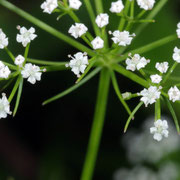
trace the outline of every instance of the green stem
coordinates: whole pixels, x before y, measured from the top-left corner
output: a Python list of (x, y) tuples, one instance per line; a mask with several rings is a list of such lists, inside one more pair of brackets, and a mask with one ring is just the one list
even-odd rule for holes
[(87, 52), (90, 56), (94, 56), (96, 54), (93, 51), (80, 43), (66, 35), (65, 35), (54, 28), (50, 26), (38, 19), (34, 17), (28, 13), (22, 10), (9, 2), (5, 0), (0, 0), (0, 4), (7, 8), (8, 9), (16, 13), (27, 20), (36, 25), (45, 31), (60, 39), (76, 48), (84, 52)]
[(23, 64), (25, 65), (27, 60), (28, 55), (30, 46), (30, 43), (28, 43), (25, 49), (25, 51), (24, 56), (25, 60)]
[(136, 19), (140, 19), (146, 12), (146, 10), (142, 10), (137, 16)]
[(104, 9), (103, 11), (103, 7), (102, 0), (94, 0), (96, 8), (97, 15), (98, 14), (103, 13)]
[(100, 77), (98, 92), (97, 100), (94, 118), (92, 127), (89, 141), (88, 146), (86, 157), (82, 173), (80, 180), (92, 180), (92, 178), (96, 161), (99, 147), (100, 145), (100, 139), (101, 139), (104, 122), (105, 117), (106, 107), (108, 96), (109, 87), (110, 83), (110, 75), (109, 70), (104, 68), (101, 72)]
[(15, 61), (15, 57), (14, 56), (11, 52), (6, 46), (5, 48), (4, 48), (6, 52), (12, 60), (14, 62)]
[(156, 103), (155, 104), (155, 121), (158, 121), (156, 120), (161, 119), (161, 108), (160, 99), (157, 99)]

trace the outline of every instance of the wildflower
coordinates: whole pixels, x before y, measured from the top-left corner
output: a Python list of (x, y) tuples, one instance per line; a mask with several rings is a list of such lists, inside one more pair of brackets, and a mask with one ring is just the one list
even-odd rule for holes
[[(143, 102), (144, 102), (146, 108), (148, 105), (148, 104), (152, 104), (156, 102), (156, 99), (159, 99), (160, 97), (161, 92), (159, 90), (156, 86), (151, 86), (147, 89), (142, 90), (139, 94), (138, 92), (138, 95), (143, 96), (140, 100)], [(160, 88), (161, 90), (161, 87)]]
[(41, 4), (41, 9), (43, 9), (43, 12), (50, 14), (54, 11), (53, 10), (57, 8), (58, 7), (58, 3), (57, 0), (47, 0)]
[(81, 7), (82, 3), (80, 0), (69, 0), (69, 7), (77, 10)]
[(22, 66), (23, 63), (25, 59), (22, 55), (18, 55), (15, 59), (15, 64), (21, 66)]
[(137, 0), (137, 2), (140, 7), (141, 8), (145, 10), (151, 10), (153, 8), (155, 1), (156, 0)]
[(155, 64), (156, 69), (162, 73), (166, 73), (169, 67), (168, 62), (166, 62), (158, 63), (160, 62), (156, 63), (156, 66)]
[(16, 40), (18, 41), (16, 42), (22, 43), (23, 46), (26, 47), (28, 43), (29, 43), (37, 37), (36, 33), (35, 35), (34, 32), (35, 34), (35, 30), (32, 26), (28, 31), (25, 27), (20, 28), (22, 27), (18, 27), (19, 31), (20, 29), (20, 34), (17, 34)]
[(40, 81), (41, 79), (42, 72), (41, 71), (39, 67), (40, 66), (32, 65), (31, 63), (27, 63), (21, 72), (23, 78), (28, 78), (27, 82), (28, 80), (31, 84), (35, 84), (37, 82), (35, 81)]
[(163, 136), (167, 138), (169, 133), (167, 129), (168, 129), (168, 124), (166, 120), (163, 120), (163, 121), (160, 119), (156, 121), (155, 120), (154, 125), (156, 127), (151, 127), (150, 129), (150, 133), (155, 135), (153, 137), (153, 138), (158, 141), (161, 141), (163, 137)]
[(115, 37), (111, 38), (114, 42), (114, 43), (120, 45), (118, 46), (123, 46), (130, 45), (132, 40), (135, 35), (135, 34), (130, 35), (128, 31), (125, 31), (121, 32), (118, 30), (114, 31), (113, 34), (110, 30), (109, 33), (110, 34), (111, 34)]
[(150, 76), (152, 82), (157, 84), (161, 82), (162, 80), (162, 76), (161, 76), (157, 74), (153, 75)]
[(180, 48), (179, 50), (176, 46), (174, 49), (173, 58), (173, 60), (179, 63), (180, 63)]
[(75, 23), (75, 25), (72, 25), (69, 30), (68, 33), (69, 33), (75, 38), (81, 37), (82, 35), (86, 33), (88, 29), (84, 24), (80, 23)]
[(124, 8), (124, 4), (123, 6), (122, 0), (117, 0), (119, 1), (113, 2), (112, 1), (110, 10), (112, 13), (120, 13)]
[(108, 14), (104, 13), (99, 14), (96, 18), (96, 24), (99, 25), (97, 26), (101, 28), (107, 25), (108, 23), (109, 25), (109, 18)]
[(128, 58), (126, 60), (126, 65), (127, 63), (126, 69), (128, 70), (135, 71), (136, 69), (139, 70), (142, 68), (144, 68), (150, 61), (151, 60), (146, 60), (145, 58), (140, 56), (139, 54), (136, 54), (132, 57), (130, 58), (132, 59)]
[(170, 100), (174, 102), (180, 100), (180, 90), (175, 86), (173, 87), (171, 87), (168, 92), (169, 98)]
[(70, 55), (69, 56), (71, 59), (69, 64), (66, 64), (66, 67), (70, 67), (72, 72), (74, 72), (75, 75), (77, 75), (77, 77), (80, 77), (80, 73), (84, 73), (84, 72), (86, 68), (89, 63), (88, 62), (88, 58), (87, 53), (85, 53), (79, 52), (75, 54), (74, 57)]
[(126, 93), (122, 93), (122, 96), (124, 100), (125, 100), (131, 97), (132, 93), (128, 92), (124, 92)]
[(6, 118), (7, 116), (7, 114), (11, 114), (13, 112), (10, 111), (10, 107), (9, 102), (7, 98), (5, 93), (2, 93), (2, 98), (0, 98), (0, 120), (2, 118)]
[(100, 49), (104, 47), (104, 41), (98, 36), (90, 43), (93, 45), (93, 49)]
[(5, 78), (6, 80), (9, 76), (11, 72), (8, 67), (7, 65), (6, 67), (2, 61), (0, 61), (0, 78)]
[(5, 34), (2, 30), (1, 28), (0, 30), (0, 49), (5, 49), (3, 48), (8, 46), (8, 39)]
[(177, 25), (177, 27), (178, 27), (176, 31), (179, 39), (180, 37), (180, 21)]

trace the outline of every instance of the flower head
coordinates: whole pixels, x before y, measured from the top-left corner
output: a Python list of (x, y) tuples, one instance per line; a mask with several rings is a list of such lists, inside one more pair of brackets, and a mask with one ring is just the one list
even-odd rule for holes
[(156, 84), (159, 84), (162, 80), (162, 76), (161, 76), (157, 74), (153, 75), (150, 76), (152, 82)]
[(86, 68), (89, 63), (88, 62), (88, 57), (86, 53), (79, 52), (75, 54), (74, 57), (70, 55), (69, 56), (71, 59), (69, 64), (66, 64), (66, 67), (70, 67), (72, 72), (74, 72), (75, 75), (77, 75), (77, 77), (80, 77), (80, 73), (84, 73), (84, 72)]
[(174, 102), (180, 100), (180, 90), (175, 86), (173, 87), (171, 87), (168, 92), (169, 98), (170, 100)]
[(162, 73), (166, 73), (169, 67), (168, 62), (166, 62), (158, 63), (160, 62), (156, 63), (156, 66), (155, 64), (156, 69)]
[(91, 43), (93, 47), (93, 49), (102, 49), (104, 46), (104, 42), (98, 35)]
[(111, 30), (109, 33), (113, 35), (113, 38), (111, 38), (114, 42), (114, 43), (119, 45), (120, 46), (125, 46), (130, 45), (132, 40), (135, 35), (136, 34), (129, 35), (131, 34), (127, 31), (119, 32), (121, 31), (117, 30), (112, 33)]
[(40, 81), (41, 79), (42, 72), (41, 71), (39, 67), (40, 66), (32, 65), (31, 63), (27, 63), (27, 65), (26, 63), (22, 71), (21, 72), (23, 78), (27, 78), (28, 79), (27, 82), (28, 80), (31, 84), (35, 84), (37, 82), (35, 81)]
[(180, 48), (179, 50), (176, 46), (174, 49), (173, 58), (173, 60), (179, 63), (180, 63)]
[(156, 100), (160, 98), (161, 91), (160, 93), (159, 89), (155, 86), (151, 86), (147, 89), (142, 90), (139, 94), (138, 92), (138, 95), (143, 96), (140, 100), (143, 102), (144, 102), (145, 105), (147, 108), (148, 104), (152, 104), (156, 102)]
[(58, 3), (57, 0), (47, 0), (41, 4), (41, 9), (43, 9), (43, 12), (50, 14), (54, 11), (53, 10), (57, 8), (58, 7)]
[(8, 39), (5, 34), (2, 30), (1, 28), (0, 30), (0, 49), (5, 49), (3, 48), (8, 46)]
[(28, 31), (25, 27), (20, 28), (22, 27), (18, 27), (19, 31), (20, 29), (20, 34), (17, 34), (16, 40), (18, 41), (16, 42), (22, 43), (23, 46), (26, 47), (28, 43), (29, 43), (37, 37), (36, 33), (35, 35), (34, 32), (35, 34), (35, 30), (32, 26)]
[(11, 72), (8, 67), (7, 65), (6, 67), (2, 61), (0, 61), (0, 78), (5, 78), (6, 80), (9, 76)]
[(22, 65), (25, 59), (22, 55), (18, 55), (15, 59), (15, 64), (19, 66), (23, 66)]
[(177, 30), (176, 30), (178, 38), (180, 38), (180, 21), (177, 25)]
[(169, 133), (167, 129), (168, 129), (168, 124), (166, 120), (163, 120), (163, 121), (160, 119), (156, 121), (155, 120), (154, 125), (156, 127), (151, 127), (150, 129), (150, 133), (155, 135), (153, 137), (153, 138), (158, 141), (161, 141), (163, 137), (163, 136), (167, 138)]
[(0, 120), (2, 118), (6, 118), (7, 116), (7, 114), (11, 114), (9, 102), (5, 94), (3, 92), (2, 94), (2, 98), (0, 98)]
[(109, 24), (109, 15), (105, 13), (102, 13), (97, 16), (95, 22), (96, 20), (96, 24), (99, 25), (97, 26), (101, 28)]
[(132, 59), (128, 58), (126, 60), (126, 66), (127, 64), (126, 69), (128, 70), (135, 71), (136, 69), (139, 70), (142, 68), (144, 68), (150, 61), (151, 60), (146, 60), (145, 58), (140, 56), (139, 54), (136, 54), (132, 57), (130, 58)]
[(151, 10), (153, 7), (155, 3), (155, 0), (137, 0), (137, 2), (140, 7), (141, 8), (145, 10)]
[(72, 25), (69, 30), (68, 33), (69, 33), (75, 38), (81, 37), (82, 35), (86, 33), (88, 29), (84, 24), (80, 23), (75, 23), (75, 25)]
[(122, 0), (117, 0), (119, 1), (113, 2), (112, 1), (111, 6), (110, 11), (113, 13), (120, 13), (124, 8), (124, 6)]
[(77, 10), (81, 7), (82, 3), (80, 0), (69, 0), (69, 7)]

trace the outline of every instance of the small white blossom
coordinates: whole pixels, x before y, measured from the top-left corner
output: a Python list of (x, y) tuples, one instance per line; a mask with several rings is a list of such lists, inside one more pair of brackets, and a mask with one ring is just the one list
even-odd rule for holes
[(151, 10), (153, 7), (155, 3), (155, 0), (137, 0), (137, 2), (140, 7), (141, 8), (145, 10)]
[(69, 0), (69, 7), (77, 10), (81, 7), (82, 3), (80, 0)]
[(168, 92), (169, 98), (170, 100), (174, 102), (180, 100), (180, 90), (175, 86), (173, 87), (171, 87)]
[(122, 93), (123, 100), (124, 99), (130, 98), (132, 94), (129, 92), (124, 92), (126, 93)]
[(96, 24), (99, 25), (97, 26), (101, 28), (109, 24), (109, 15), (105, 13), (103, 13), (99, 14), (96, 18)]
[(0, 30), (0, 49), (5, 49), (3, 48), (8, 46), (8, 39), (5, 34), (2, 30), (1, 28)]
[(5, 94), (3, 92), (2, 94), (2, 98), (0, 98), (0, 120), (2, 118), (6, 118), (7, 116), (7, 114), (11, 114), (13, 112), (10, 111), (10, 107), (9, 102)]
[(109, 33), (113, 35), (113, 38), (111, 38), (115, 44), (118, 44), (120, 46), (125, 46), (130, 45), (132, 40), (135, 35), (136, 34), (129, 35), (131, 34), (127, 31), (119, 32), (121, 31), (117, 30), (112, 33), (110, 30)]
[(167, 138), (169, 133), (168, 129), (167, 131), (168, 127), (168, 124), (166, 120), (163, 120), (163, 121), (160, 119), (156, 121), (155, 120), (154, 125), (156, 127), (151, 127), (150, 129), (150, 133), (155, 135), (153, 137), (153, 138), (158, 141), (161, 141), (163, 137), (163, 136)]
[(151, 60), (146, 60), (145, 58), (140, 56), (139, 54), (136, 54), (132, 57), (130, 58), (132, 59), (128, 58), (126, 60), (126, 65), (127, 63), (126, 69), (128, 70), (135, 71), (136, 69), (139, 70), (142, 68), (144, 68), (150, 61)]
[(47, 0), (41, 4), (41, 9), (43, 9), (43, 12), (50, 14), (54, 11), (53, 10), (57, 8), (58, 7), (58, 3), (57, 0)]
[(70, 55), (69, 56), (71, 59), (69, 64), (66, 64), (66, 67), (70, 67), (72, 72), (74, 72), (75, 75), (77, 75), (77, 77), (80, 77), (80, 73), (84, 73), (84, 72), (86, 68), (89, 63), (88, 62), (88, 57), (86, 53), (79, 52), (75, 54), (74, 57)]
[(173, 60), (179, 63), (180, 63), (180, 48), (179, 50), (176, 46), (174, 49), (173, 58)]
[(7, 65), (6, 67), (2, 61), (0, 61), (0, 78), (5, 78), (6, 80), (9, 76), (11, 72), (8, 67)]
[(162, 73), (166, 73), (169, 67), (168, 62), (166, 62), (158, 63), (160, 62), (156, 63), (156, 66), (155, 64), (156, 69)]
[(176, 30), (178, 38), (180, 38), (180, 21), (177, 25), (177, 30)]
[(161, 91), (160, 93), (159, 89), (155, 86), (151, 86), (147, 89), (142, 90), (139, 94), (138, 92), (138, 95), (143, 96), (140, 100), (143, 102), (144, 102), (145, 105), (147, 108), (148, 104), (152, 104), (156, 102), (156, 100), (160, 98)]
[(157, 74), (153, 75), (150, 76), (152, 82), (158, 84), (162, 81), (162, 76), (161, 76)]
[(31, 63), (27, 63), (21, 72), (23, 78), (27, 78), (29, 80), (26, 80), (32, 84), (34, 84), (37, 82), (35, 81), (40, 81), (41, 79), (42, 72), (41, 71), (39, 67), (40, 66), (32, 65)]
[(93, 49), (102, 49), (104, 46), (104, 42), (98, 35), (91, 43), (93, 47)]
[(81, 37), (82, 35), (86, 33), (88, 29), (84, 24), (80, 23), (75, 23), (75, 25), (72, 25), (69, 30), (68, 33), (69, 33), (75, 38)]
[(18, 33), (16, 38), (17, 42), (22, 43), (23, 46), (26, 47), (28, 43), (29, 43), (37, 37), (36, 33), (35, 35), (34, 32), (35, 34), (35, 30), (32, 26), (28, 31), (25, 27), (20, 28), (22, 27), (20, 27), (19, 31), (20, 29), (20, 33), (19, 35)]
[(19, 66), (23, 66), (22, 65), (25, 60), (25, 59), (22, 55), (18, 55), (15, 59), (15, 64)]
[(111, 6), (110, 11), (113, 13), (120, 13), (124, 8), (124, 6), (122, 0), (117, 0), (119, 1), (113, 2), (112, 1)]

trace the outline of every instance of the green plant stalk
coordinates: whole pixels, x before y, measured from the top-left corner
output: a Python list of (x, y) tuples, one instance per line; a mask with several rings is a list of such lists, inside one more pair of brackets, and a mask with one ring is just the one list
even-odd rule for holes
[(82, 174), (80, 180), (92, 180), (93, 173), (95, 166), (96, 161), (99, 147), (100, 145), (100, 141), (102, 134), (105, 116), (106, 108), (110, 83), (110, 73), (108, 69), (104, 68), (105, 69), (102, 69), (100, 76), (98, 92), (96, 105), (93, 123), (90, 135), (87, 152), (84, 165), (83, 168)]
[(30, 46), (30, 43), (28, 43), (25, 49), (24, 56), (25, 60), (23, 64), (25, 65), (27, 60), (28, 55)]
[(70, 68), (65, 66), (65, 63), (64, 65), (62, 64), (63, 65), (59, 65), (45, 66), (41, 66), (40, 68), (42, 71), (45, 70), (45, 72), (49, 72), (60, 71), (69, 70)]
[(11, 70), (18, 70), (18, 67), (9, 63), (2, 61), (4, 65), (8, 66)]
[(12, 60), (14, 62), (15, 61), (15, 57), (14, 56), (11, 52), (6, 46), (5, 48), (4, 48), (6, 52)]
[(131, 115), (132, 112), (131, 111), (126, 102), (123, 98), (119, 88), (118, 85), (116, 77), (114, 72), (112, 70), (111, 75), (111, 77), (114, 89), (120, 101), (126, 110), (129, 115)]
[(96, 8), (97, 15), (98, 14), (105, 12), (104, 11), (103, 7), (102, 0), (94, 0)]
[(157, 99), (156, 103), (155, 104), (155, 121), (158, 121), (156, 120), (161, 119), (161, 106), (160, 99)]
[(38, 19), (34, 17), (28, 13), (17, 7), (9, 2), (5, 0), (0, 0), (0, 4), (10, 10), (16, 13), (30, 22), (34, 24), (45, 31), (60, 39), (74, 47), (84, 52), (87, 52), (90, 56), (94, 56), (95, 54), (92, 50), (83, 45), (75, 40), (65, 35), (54, 28), (50, 26)]

